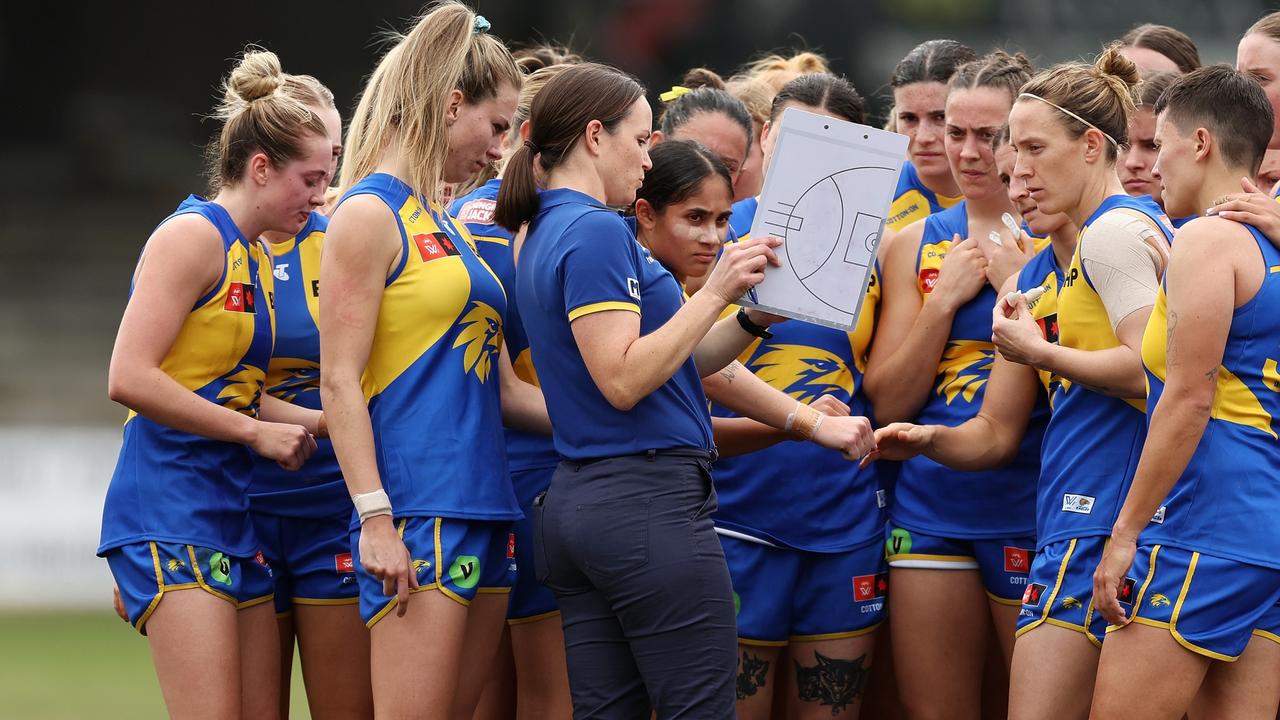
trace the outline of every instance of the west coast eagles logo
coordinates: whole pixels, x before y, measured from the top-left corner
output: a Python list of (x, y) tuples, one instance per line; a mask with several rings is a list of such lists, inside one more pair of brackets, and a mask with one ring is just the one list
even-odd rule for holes
[(766, 351), (751, 362), (751, 370), (761, 379), (801, 402), (808, 403), (823, 395), (831, 394), (848, 396), (852, 394), (854, 382), (852, 374), (844, 360), (834, 353), (823, 349), (805, 345), (789, 344), (766, 345)]
[(956, 398), (962, 396), (966, 402), (973, 402), (977, 393), (987, 382), (994, 360), (994, 351), (990, 343), (969, 340), (949, 341), (941, 359), (939, 377), (935, 393), (944, 396), (949, 406)]
[(464, 372), (474, 372), (482, 383), (487, 380), (502, 341), (502, 330), (500, 317), (496, 310), (483, 302), (473, 301), (471, 309), (459, 320), (460, 331), (452, 347), (456, 348), (465, 346), (463, 358)]

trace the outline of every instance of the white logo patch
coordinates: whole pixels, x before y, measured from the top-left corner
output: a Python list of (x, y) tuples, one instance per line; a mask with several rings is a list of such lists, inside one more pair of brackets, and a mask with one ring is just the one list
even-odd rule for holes
[(1156, 511), (1151, 518), (1151, 522), (1157, 524), (1161, 524), (1165, 521), (1167, 508), (1166, 506), (1162, 505)]
[(486, 225), (493, 224), (493, 219), (496, 207), (496, 202), (488, 199), (475, 199), (464, 204), (458, 213), (457, 220), (463, 223), (485, 224)]
[(887, 505), (886, 491), (882, 489), (876, 491), (876, 496), (877, 504), (878, 508), (885, 508)]
[(290, 278), (287, 272), (288, 263), (274, 265), (273, 273), (274, 277), (282, 281), (288, 281)]
[(1095, 498), (1087, 495), (1068, 494), (1064, 494), (1063, 499), (1062, 511), (1083, 514), (1091, 514), (1095, 503)]
[(631, 297), (638, 301), (641, 299), (639, 283), (637, 279), (633, 278), (627, 278), (628, 292)]

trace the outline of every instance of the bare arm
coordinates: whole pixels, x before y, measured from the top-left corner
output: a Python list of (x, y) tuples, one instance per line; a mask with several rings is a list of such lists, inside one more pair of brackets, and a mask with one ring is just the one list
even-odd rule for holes
[[(386, 206), (374, 196), (359, 195), (350, 198), (336, 210), (327, 232), (319, 279), (324, 292), (320, 305), (321, 365), (321, 398), (334, 447), (348, 490), (353, 496), (383, 489), (376, 462), (372, 425), (360, 380), (369, 359), (386, 278), (401, 254), (398, 225)], [(376, 515), (364, 521), (359, 541), (361, 563), (369, 573), (382, 580), (385, 595), (395, 594), (398, 601), (397, 613), (403, 616), (409, 601), (409, 590), (417, 586), (416, 573), (412, 573), (408, 552), (394, 527), (391, 515)]]
[(160, 369), (192, 306), (217, 283), (222, 273), (223, 256), (221, 240), (214, 226), (198, 215), (183, 215), (162, 224), (149, 240), (135, 276), (134, 288), (121, 322), (112, 355), (108, 377), (108, 393), (111, 399), (154, 421), (178, 430), (224, 441), (247, 444), (264, 457), (272, 458), (291, 470), (301, 465), (315, 445), (302, 427), (263, 422), (197, 396)]
[[(797, 410), (797, 400), (766, 383), (735, 360), (720, 372), (703, 378), (704, 389), (712, 400), (757, 424), (753, 426), (740, 423), (720, 426), (721, 431), (742, 434), (728, 438), (731, 449), (748, 452), (752, 445), (763, 442), (762, 448), (785, 439), (799, 439), (785, 431), (788, 416)], [(863, 417), (849, 417), (849, 407), (828, 396), (817, 400), (810, 406), (826, 415), (811, 440), (821, 446), (840, 451), (848, 457), (861, 458), (873, 449), (870, 421)], [(773, 433), (766, 432), (761, 426), (771, 429)]]
[(328, 435), (322, 419), (323, 412), (316, 410), (300, 406), (280, 399), (263, 390), (261, 395), (260, 412), (260, 417), (266, 421), (292, 424), (304, 427), (311, 434), (317, 437), (324, 437)]
[(985, 260), (973, 241), (954, 242), (932, 292), (922, 299), (917, 288), (916, 258), (924, 227), (923, 222), (910, 225), (891, 243), (883, 266), (885, 273), (879, 319), (864, 381), (864, 387), (875, 408), (877, 419), (885, 423), (910, 420), (925, 405), (934, 383), (956, 311), (977, 294), (986, 282)]
[[(978, 415), (955, 427), (936, 425), (920, 426), (897, 422), (877, 430), (878, 455), (885, 459), (902, 460), (922, 454), (937, 462), (957, 470), (974, 471), (1000, 467), (1012, 461), (1020, 446), (1038, 397), (1042, 390), (1037, 374), (1032, 368), (1010, 362), (997, 354)], [(1015, 275), (1007, 280), (1001, 295), (1016, 289), (1017, 281)]]
[(504, 425), (518, 430), (550, 436), (552, 429), (543, 394), (540, 388), (522, 380), (515, 374), (506, 345), (504, 342), (500, 351), (499, 369), (501, 386), (500, 390)]

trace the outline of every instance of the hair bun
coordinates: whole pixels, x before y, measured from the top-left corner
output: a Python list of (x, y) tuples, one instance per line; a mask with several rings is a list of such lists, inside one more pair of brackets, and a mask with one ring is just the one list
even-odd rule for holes
[(247, 50), (226, 81), (227, 98), (230, 103), (236, 99), (247, 104), (272, 94), (284, 83), (285, 78), (278, 56), (273, 52), (262, 50)]
[(722, 90), (726, 88), (724, 80), (716, 73), (710, 69), (698, 67), (688, 70), (684, 75), (680, 83), (681, 86), (691, 89), (695, 89), (706, 87)]
[(1120, 80), (1132, 90), (1141, 82), (1141, 75), (1138, 66), (1121, 53), (1121, 44), (1114, 43), (1105, 49), (1095, 60), (1093, 67), (1098, 74), (1105, 76), (1111, 76)]

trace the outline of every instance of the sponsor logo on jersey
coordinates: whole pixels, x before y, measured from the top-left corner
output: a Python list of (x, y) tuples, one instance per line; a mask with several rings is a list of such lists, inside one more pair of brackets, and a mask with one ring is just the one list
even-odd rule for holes
[(288, 281), (290, 277), (287, 271), (290, 263), (279, 263), (274, 266), (273, 274), (276, 279), (283, 281)]
[(1075, 281), (1078, 279), (1080, 271), (1078, 267), (1072, 267), (1066, 275), (1065, 275), (1063, 283), (1064, 287), (1069, 288), (1073, 286)]
[(335, 571), (340, 574), (353, 573), (354, 569), (352, 553), (346, 552), (344, 553), (335, 554), (334, 558), (335, 566)]
[(506, 553), (506, 558), (510, 560), (515, 558), (516, 544), (516, 538), (515, 533), (512, 532), (508, 534)]
[(1136, 579), (1129, 577), (1125, 577), (1118, 589), (1117, 595), (1117, 599), (1120, 603), (1129, 604), (1133, 602), (1136, 584)]
[(412, 238), (423, 262), (427, 262), (450, 256), (456, 256), (460, 254), (454, 242), (447, 233), (440, 232), (416, 234)]
[(464, 204), (458, 213), (457, 220), (463, 223), (492, 224), (496, 207), (496, 201), (488, 199), (474, 199)]
[(856, 576), (852, 579), (854, 599), (857, 602), (864, 602), (883, 597), (888, 593), (888, 572), (882, 572), (871, 575)]
[(1156, 511), (1151, 518), (1151, 522), (1157, 524), (1163, 524), (1166, 518), (1167, 506), (1161, 505)]
[(1063, 495), (1062, 511), (1080, 514), (1091, 514), (1095, 504), (1095, 498), (1091, 496), (1074, 494), (1067, 493)]
[(628, 277), (627, 280), (628, 294), (634, 299), (638, 301), (641, 300), (640, 287), (637, 279)]
[(1028, 572), (1030, 565), (1031, 550), (1010, 546), (1004, 546), (1003, 550), (1004, 556), (1004, 572), (1020, 573), (1024, 573)]
[(247, 283), (231, 282), (228, 288), (227, 295), (224, 305), (225, 310), (234, 312), (255, 313), (255, 286)]
[(270, 567), (263, 553), (260, 550), (255, 553), (254, 560), (261, 566), (265, 568), (269, 568)]
[(1038, 606), (1041, 602), (1043, 594), (1047, 587), (1046, 585), (1039, 583), (1033, 583), (1028, 585), (1023, 595), (1022, 602), (1025, 606), (1034, 607)]
[(921, 292), (927, 294), (931, 293), (937, 283), (940, 272), (938, 268), (925, 268), (920, 270), (919, 277), (919, 284)]
[(887, 506), (887, 496), (886, 491), (882, 489), (878, 489), (875, 494), (877, 503), (877, 507), (882, 509)]
[(1036, 319), (1036, 323), (1041, 330), (1042, 334), (1049, 343), (1058, 344), (1059, 340), (1059, 326), (1057, 313), (1053, 313), (1041, 318)]

